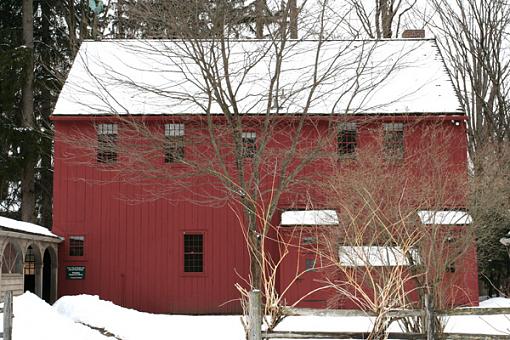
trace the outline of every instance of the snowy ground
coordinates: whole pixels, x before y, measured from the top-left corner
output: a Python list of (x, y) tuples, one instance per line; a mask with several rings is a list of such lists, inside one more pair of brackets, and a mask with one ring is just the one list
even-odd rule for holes
[[(31, 293), (26, 293), (14, 299), (14, 310), (13, 339), (18, 340), (40, 339), (45, 340), (102, 340), (106, 339), (141, 340), (173, 339), (184, 340), (201, 340), (205, 339), (236, 340), (244, 340), (244, 332), (239, 320), (239, 316), (207, 316), (161, 315), (140, 312), (117, 306), (110, 302), (101, 300), (96, 296), (84, 295), (62, 297), (52, 307)], [(370, 329), (370, 318), (358, 317), (340, 318), (318, 317), (293, 317), (285, 320), (277, 329), (282, 330), (359, 331)], [(465, 316), (451, 317), (448, 321), (447, 332), (464, 332), (492, 334), (510, 334), (510, 315), (499, 315), (495, 316)], [(481, 303), (481, 307), (510, 307), (510, 299), (494, 298)]]

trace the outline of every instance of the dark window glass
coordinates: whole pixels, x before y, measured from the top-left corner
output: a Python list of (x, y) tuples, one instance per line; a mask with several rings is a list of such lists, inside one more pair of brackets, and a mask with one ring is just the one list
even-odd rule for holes
[(453, 263), (449, 263), (446, 268), (446, 272), (452, 273), (456, 272), (456, 266), (454, 262)]
[(165, 124), (165, 135), (166, 139), (165, 154), (165, 163), (171, 163), (180, 161), (184, 159), (184, 137), (185, 135), (184, 124)]
[(242, 145), (243, 151), (242, 149), (243, 157), (246, 158), (253, 158), (256, 152), (256, 133), (254, 132), (242, 132)]
[(34, 254), (33, 249), (30, 245), (27, 250), (27, 252), (25, 256), (24, 267), (24, 274), (27, 275), (35, 275), (35, 258)]
[(313, 258), (306, 258), (305, 261), (305, 270), (308, 271), (315, 271), (315, 259)]
[(97, 137), (98, 141), (97, 156), (97, 162), (102, 163), (115, 163), (117, 160), (117, 139), (118, 129), (117, 124), (99, 124), (97, 127)]
[(184, 234), (184, 272), (203, 272), (203, 234)]
[(357, 128), (356, 123), (343, 123), (339, 125), (337, 137), (338, 149), (338, 153), (340, 157), (344, 158), (348, 158), (355, 157), (355, 154), (357, 146)]
[(72, 256), (84, 256), (84, 236), (70, 236), (69, 241), (69, 255)]
[(398, 160), (403, 159), (404, 155), (404, 128), (403, 123), (389, 123), (384, 125), (384, 138), (383, 142), (385, 158), (389, 160)]
[(315, 244), (317, 243), (317, 239), (314, 237), (303, 237), (302, 244), (306, 245)]

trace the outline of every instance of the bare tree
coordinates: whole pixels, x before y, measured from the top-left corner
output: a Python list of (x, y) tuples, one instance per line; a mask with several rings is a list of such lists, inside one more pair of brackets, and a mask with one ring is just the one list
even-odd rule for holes
[(372, 39), (393, 38), (398, 37), (402, 26), (407, 23), (407, 18), (417, 3), (417, 0), (374, 0), (369, 2), (361, 0), (349, 0), (349, 1), (360, 24), (365, 34)]
[(502, 230), (508, 222), (507, 214), (509, 195), (509, 184), (506, 177), (508, 155), (507, 146), (510, 136), (509, 84), (510, 76), (510, 60), (508, 50), (510, 43), (510, 4), (505, 1), (476, 1), (472, 0), (460, 1), (431, 0), (439, 19), (434, 28), (440, 33), (441, 37), (438, 41), (442, 46), (452, 78), (463, 108), (468, 116), (469, 153), (472, 163), (471, 209), (480, 227), (478, 231), (478, 245), (480, 260), (480, 271), (483, 281), (487, 282), (489, 292), (493, 291), (495, 280), (497, 289), (501, 288), (500, 282), (508, 281), (508, 269), (505, 279), (502, 272), (497, 270), (498, 274), (494, 274), (494, 265), (498, 262), (500, 267), (505, 264), (505, 258), (494, 246), (496, 234), (502, 237)]
[[(424, 84), (380, 96), (376, 95), (386, 87), (403, 83), (407, 66), (418, 57), (422, 42), (411, 41), (393, 50), (391, 41), (329, 41), (330, 33), (324, 31), (325, 7), (309, 26), (296, 24), (314, 34), (313, 40), (297, 41), (291, 38), (295, 29), (287, 17), (293, 12), (291, 2), (281, 4), (279, 23), (266, 26), (266, 40), (238, 40), (226, 21), (217, 35), (194, 34), (195, 26), (181, 25), (179, 38), (170, 41), (144, 40), (103, 44), (99, 42), (86, 44), (77, 58), (74, 72), (81, 74), (79, 83), (67, 84), (62, 93), (83, 114), (109, 114), (109, 118), (100, 118), (81, 130), (55, 137), (69, 144), (76, 151), (68, 150), (68, 161), (78, 162), (103, 169), (105, 174), (100, 181), (115, 181), (141, 185), (143, 196), (121, 198), (135, 200), (186, 200), (197, 205), (228, 206), (237, 217), (246, 239), (250, 260), (249, 276), (240, 288), (242, 292), (254, 288), (262, 291), (269, 307), (268, 314), (277, 317), (268, 324), (273, 328), (280, 316), (278, 309), (283, 297), (275, 288), (275, 274), (280, 262), (271, 252), (269, 242), (279, 242), (275, 230), (277, 208), (282, 201), (306, 202), (317, 193), (316, 182), (322, 176), (314, 169), (320, 162), (326, 171), (336, 169), (330, 164), (331, 148), (337, 138), (336, 126), (341, 114), (393, 112), (390, 106), (409, 96), (416, 96)], [(174, 115), (163, 124), (149, 115), (158, 113)], [(107, 59), (98, 58), (98, 47)], [(162, 166), (164, 162), (173, 163), (171, 168)], [(218, 15), (216, 6), (211, 16)], [(218, 17), (229, 18), (226, 14)]]
[(507, 49), (510, 42), (508, 34), (510, 27), (510, 5), (504, 1), (480, 1), (470, 0), (464, 1), (458, 0), (454, 1), (432, 0), (440, 20), (435, 28), (441, 33), (442, 38), (438, 40), (445, 54), (454, 83), (462, 103), (463, 108), (469, 117), (470, 156), (474, 159), (476, 148), (491, 140), (501, 143), (510, 139), (509, 89), (510, 61)]
[(415, 135), (421, 136), (415, 147), (406, 149), (406, 156), (396, 160), (380, 147), (385, 143), (378, 137), (373, 144), (357, 151), (356, 159), (346, 164), (338, 175), (328, 179), (324, 188), (330, 200), (329, 206), (335, 207), (339, 212), (340, 226), (330, 231), (327, 244), (322, 248), (321, 256), (326, 257), (331, 265), (326, 268), (325, 280), (338, 292), (337, 297), (343, 305), (354, 305), (377, 315), (371, 335), (374, 340), (384, 338), (390, 323), (400, 321), (409, 332), (425, 331), (419, 319), (408, 319), (396, 320), (387, 315), (393, 309), (421, 307), (426, 294), (432, 295), (439, 309), (447, 309), (459, 303), (468, 303), (473, 293), (464, 292), (467, 285), (460, 270), (474, 255), (474, 229), (468, 216), (461, 212), (443, 211), (466, 206), (466, 194), (467, 176), (465, 167), (455, 161), (455, 151), (445, 146), (453, 142), (449, 135), (447, 123), (428, 124), (426, 129), (418, 119), (408, 128), (416, 130)]

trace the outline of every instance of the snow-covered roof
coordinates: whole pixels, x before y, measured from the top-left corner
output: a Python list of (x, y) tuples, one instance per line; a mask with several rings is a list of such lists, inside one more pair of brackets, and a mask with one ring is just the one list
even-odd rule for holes
[[(152, 40), (83, 41), (52, 115), (93, 115), (126, 114), (160, 115), (222, 113), (220, 106), (213, 100), (209, 108), (208, 95), (211, 91), (202, 74), (209, 68), (217, 66), (222, 79), (216, 79), (226, 90), (224, 69), (228, 69), (239, 112), (250, 114), (265, 113), (271, 80), (275, 75), (275, 42), (270, 40), (228, 40), (228, 63), (222, 59), (218, 41), (210, 41)], [(312, 114), (414, 114), (457, 114), (463, 112), (435, 40), (396, 39), (392, 40), (337, 40), (320, 42), (316, 40), (288, 41), (284, 50), (278, 90), (279, 110), (273, 107), (272, 112), (280, 114), (303, 114), (312, 87), (313, 93), (307, 113)], [(202, 68), (194, 57), (197, 49), (204, 50)]]
[(298, 210), (296, 211), (286, 211), (282, 213), (281, 218), (281, 226), (294, 226), (317, 225), (339, 225), (339, 220), (336, 211), (332, 210)]
[[(339, 246), (339, 260), (341, 265), (349, 267), (362, 266), (405, 266), (410, 265), (409, 260), (405, 253), (401, 247), (377, 246)], [(415, 263), (419, 263), (420, 259), (419, 252), (415, 249), (411, 249), (410, 253)]]
[(4, 217), (0, 216), (0, 228), (7, 229), (11, 231), (41, 235), (45, 236), (58, 238), (58, 236), (54, 234), (46, 228), (42, 226), (30, 223)]
[(425, 224), (446, 225), (464, 225), (472, 223), (472, 218), (467, 212), (463, 211), (419, 211), (418, 213), (421, 223)]

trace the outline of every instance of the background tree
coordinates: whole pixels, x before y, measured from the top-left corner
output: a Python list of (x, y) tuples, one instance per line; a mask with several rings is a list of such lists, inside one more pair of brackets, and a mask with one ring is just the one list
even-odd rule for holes
[(494, 283), (500, 290), (503, 282), (509, 281), (508, 270), (504, 271), (506, 278), (500, 278), (502, 266), (507, 263), (503, 255), (504, 249), (496, 244), (494, 238), (502, 235), (509, 224), (508, 213), (510, 197), (510, 184), (507, 177), (508, 169), (508, 144), (510, 140), (510, 116), (509, 103), (510, 59), (508, 49), (510, 45), (510, 4), (505, 1), (492, 1), (458, 0), (454, 1), (432, 0), (430, 2), (437, 13), (438, 20), (432, 23), (435, 31), (441, 36), (438, 40), (446, 57), (447, 63), (463, 109), (468, 115), (469, 154), (472, 162), (471, 210), (480, 227), (478, 231), (478, 247), (480, 259), (480, 272), (484, 281), (488, 283), (490, 294)]

